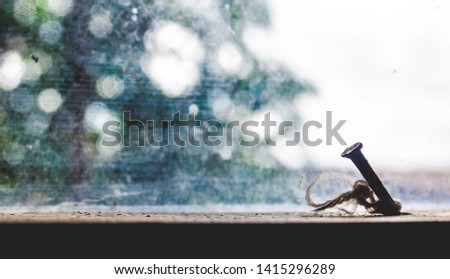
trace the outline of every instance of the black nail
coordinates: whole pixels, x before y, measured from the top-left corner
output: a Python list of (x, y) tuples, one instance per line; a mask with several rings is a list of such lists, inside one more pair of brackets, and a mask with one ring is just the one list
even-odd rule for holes
[(379, 212), (385, 215), (401, 215), (400, 207), (392, 198), (384, 186), (379, 178), (374, 171), (361, 151), (363, 144), (358, 142), (351, 146), (344, 150), (344, 151), (340, 156), (351, 159), (371, 188), (379, 200)]

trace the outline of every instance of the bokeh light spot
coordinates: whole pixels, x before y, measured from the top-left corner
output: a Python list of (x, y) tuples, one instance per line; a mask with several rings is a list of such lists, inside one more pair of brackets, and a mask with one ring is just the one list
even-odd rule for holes
[(73, 6), (73, 0), (47, 0), (48, 7), (49, 11), (58, 16), (64, 16), (70, 12), (72, 10)]
[(96, 87), (97, 91), (100, 96), (107, 99), (112, 99), (117, 97), (122, 94), (124, 89), (124, 85), (123, 80), (114, 75), (106, 75), (101, 77), (97, 80)]
[[(26, 70), (23, 79), (24, 82), (31, 81), (35, 81), (37, 80), (52, 67), (52, 60), (51, 56), (43, 52), (39, 51), (36, 52), (35, 52), (29, 57), (25, 60), (26, 66)], [(35, 57), (34, 59), (32, 58)]]
[(39, 93), (38, 100), (37, 98), (39, 108), (45, 112), (48, 113), (52, 113), (56, 111), (61, 105), (63, 101), (63, 100), (60, 94), (57, 90), (53, 89), (45, 89)]
[(150, 78), (154, 82), (156, 86), (160, 88), (167, 97), (177, 97), (182, 95), (197, 84), (200, 78), (200, 73), (197, 66), (191, 62), (178, 59), (175, 55), (158, 55), (153, 57), (145, 56), (141, 59), (141, 66), (143, 70)]
[(28, 117), (25, 124), (26, 130), (25, 130), (27, 134), (30, 134), (35, 136), (39, 136), (43, 134), (47, 129), (49, 127), (50, 121), (49, 117), (47, 115), (40, 113), (33, 113), (28, 116)]
[(188, 109), (189, 113), (193, 113), (195, 115), (199, 112), (199, 108), (198, 105), (194, 104), (190, 104), (192, 105), (189, 105)]
[(0, 87), (5, 90), (8, 91), (15, 89), (20, 83), (25, 72), (25, 64), (21, 57), (18, 53), (13, 51), (9, 51), (4, 54), (0, 59)]
[(200, 63), (204, 58), (204, 49), (202, 44), (196, 33), (195, 33), (187, 28), (173, 22), (167, 23), (160, 23), (160, 27), (154, 31), (150, 30), (144, 34), (144, 44), (147, 50), (154, 50), (165, 53), (174, 53), (181, 59), (190, 61), (196, 63)]
[(63, 28), (59, 22), (54, 20), (50, 20), (45, 22), (40, 26), (39, 31), (39, 35), (40, 39), (47, 43), (52, 44), (54, 44), (60, 40), (63, 30)]
[(14, 18), (21, 24), (26, 25), (30, 25), (35, 21), (36, 17), (36, 7), (33, 2), (34, 1), (24, 0), (15, 0), (14, 3)]
[(116, 114), (111, 110), (102, 102), (94, 102), (89, 104), (85, 111), (84, 120), (84, 124), (86, 129), (91, 132), (102, 134), (103, 132), (103, 126), (106, 122), (111, 121), (120, 121)]
[(172, 22), (158, 22), (155, 30), (148, 30), (144, 35), (144, 45), (147, 51), (141, 58), (140, 62), (141, 68), (157, 87), (161, 89), (166, 96), (171, 97), (177, 97), (189, 93), (192, 89), (199, 81), (201, 76), (200, 74), (199, 65), (204, 59), (204, 48), (197, 34), (182, 25)]
[(216, 95), (212, 98), (212, 109), (214, 114), (218, 119), (223, 120), (228, 120), (234, 114), (235, 106), (233, 102), (230, 98), (226, 93), (218, 93), (214, 94), (214, 91), (212, 95)]
[(17, 90), (13, 92), (10, 96), (9, 101), (9, 105), (11, 109), (17, 112), (21, 113), (25, 113), (29, 111), (32, 107), (34, 103), (34, 97), (28, 89), (17, 89)]
[(217, 55), (217, 59), (220, 67), (228, 74), (238, 74), (243, 64), (243, 56), (241, 52), (235, 44), (231, 43), (224, 43), (219, 49)]
[(23, 160), (25, 156), (26, 149), (21, 145), (15, 142), (12, 142), (4, 147), (2, 154), (4, 159), (11, 165), (16, 165), (20, 164)]
[(112, 30), (113, 24), (111, 20), (111, 13), (108, 11), (104, 11), (102, 12), (94, 13), (91, 17), (90, 22), (89, 20), (88, 28), (91, 33), (98, 38), (103, 38), (107, 36)]

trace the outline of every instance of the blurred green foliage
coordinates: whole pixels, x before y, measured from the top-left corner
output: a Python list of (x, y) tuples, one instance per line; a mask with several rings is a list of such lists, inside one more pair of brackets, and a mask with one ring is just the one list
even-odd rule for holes
[[(99, 150), (98, 143), (102, 138), (101, 131), (89, 127), (92, 116), (86, 111), (99, 112), (98, 108), (106, 108), (110, 117), (121, 116), (123, 111), (131, 111), (133, 119), (144, 121), (170, 119), (177, 110), (186, 116), (192, 104), (198, 107), (197, 120), (217, 119), (225, 123), (228, 119), (220, 119), (214, 111), (214, 97), (225, 95), (235, 107), (251, 113), (278, 103), (291, 103), (298, 94), (311, 90), (309, 85), (298, 82), (280, 65), (265, 63), (249, 50), (242, 38), (249, 25), (264, 29), (270, 26), (269, 14), (265, 1), (155, 1), (133, 0), (98, 1), (67, 1), (71, 6), (50, 5), (53, 1), (40, 0), (28, 1), (0, 1), (0, 57), (6, 57), (6, 53), (18, 53), (26, 65), (25, 75), (14, 89), (0, 89), (0, 204), (57, 204), (63, 202), (83, 202), (88, 204), (127, 205), (238, 203), (280, 203), (294, 200), (293, 189), (296, 185), (296, 174), (269, 156), (257, 160), (258, 153), (266, 153), (264, 144), (248, 150), (234, 146), (230, 156), (221, 156), (222, 149), (206, 147), (139, 147), (135, 144), (106, 155)], [(143, 58), (146, 54), (153, 58), (158, 55), (157, 45), (145, 46), (160, 27), (169, 22), (183, 31), (178, 35), (193, 34), (203, 48), (203, 58), (195, 64), (201, 76), (193, 87), (176, 96), (169, 96), (143, 68)], [(216, 52), (225, 43), (232, 44), (241, 54), (247, 70), (244, 74), (218, 70)], [(104, 98), (98, 94), (98, 80), (103, 76), (116, 76), (123, 84), (123, 93), (113, 98)], [(42, 91), (51, 88), (57, 90), (63, 101), (54, 113), (45, 111), (39, 101)], [(32, 62), (32, 54), (39, 58), (38, 74), (25, 78)], [(132, 128), (130, 137), (136, 142), (138, 135)], [(43, 68), (46, 61), (51, 61), (48, 67)]]

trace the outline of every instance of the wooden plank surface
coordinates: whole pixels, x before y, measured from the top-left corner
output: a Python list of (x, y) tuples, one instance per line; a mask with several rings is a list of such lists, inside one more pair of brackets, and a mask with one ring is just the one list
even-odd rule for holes
[(259, 224), (286, 223), (300, 224), (305, 223), (397, 223), (420, 222), (450, 222), (450, 211), (441, 211), (434, 210), (430, 211), (417, 211), (409, 212), (399, 216), (386, 216), (367, 214), (358, 214), (354, 215), (338, 213), (291, 212), (281, 213), (251, 213), (247, 212), (243, 213), (180, 213), (128, 212), (62, 212), (58, 213), (42, 212), (10, 213), (0, 213), (0, 223), (106, 223), (190, 223), (194, 224), (198, 223), (202, 224), (207, 223), (215, 224), (220, 223), (228, 224), (239, 223), (255, 223)]

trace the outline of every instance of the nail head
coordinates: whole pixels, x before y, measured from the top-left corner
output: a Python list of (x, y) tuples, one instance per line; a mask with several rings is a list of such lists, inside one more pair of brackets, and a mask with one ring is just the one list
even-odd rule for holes
[(354, 152), (361, 149), (363, 146), (364, 145), (360, 142), (358, 142), (345, 149), (341, 155), (341, 157), (346, 157), (348, 158)]

